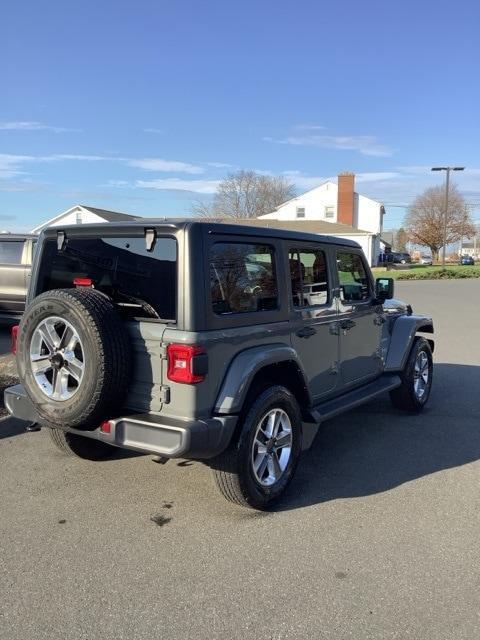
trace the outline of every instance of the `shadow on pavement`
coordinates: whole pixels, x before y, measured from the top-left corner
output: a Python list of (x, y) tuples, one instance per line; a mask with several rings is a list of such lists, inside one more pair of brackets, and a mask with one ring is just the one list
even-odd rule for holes
[(312, 448), (302, 456), (296, 475), (285, 496), (275, 510), (282, 511), (303, 507), (336, 499), (364, 496), (383, 492), (418, 478), (475, 461), (480, 458), (480, 431), (478, 417), (480, 406), (480, 366), (449, 364), (435, 364), (433, 393), (423, 413), (416, 415), (403, 413), (391, 407), (388, 396), (324, 424), (320, 429)]
[(0, 420), (0, 439), (12, 437), (18, 435), (25, 433), (25, 427), (30, 423), (8, 416)]

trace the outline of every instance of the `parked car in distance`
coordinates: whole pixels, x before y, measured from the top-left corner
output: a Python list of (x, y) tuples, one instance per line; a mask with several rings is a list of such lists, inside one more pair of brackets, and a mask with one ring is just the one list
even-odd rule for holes
[(431, 265), (433, 264), (433, 260), (431, 255), (429, 254), (422, 254), (420, 258), (419, 263), (422, 265)]
[(465, 256), (461, 256), (459, 263), (461, 265), (475, 266), (475, 261), (473, 257), (469, 255), (463, 255)]
[(391, 254), (392, 258), (392, 262), (395, 264), (404, 264), (411, 263), (411, 257), (409, 253), (403, 252), (392, 252)]
[(30, 234), (5, 234), (0, 234), (0, 320), (20, 319), (25, 307), (26, 296), (30, 279), (33, 257), (38, 236)]
[(217, 486), (226, 499), (241, 505), (264, 510), (280, 498), (293, 476), (302, 450), (310, 448), (321, 422), (388, 392), (394, 406), (408, 412), (420, 412), (428, 400), (432, 382), (433, 324), (431, 318), (413, 312), (409, 306), (393, 299), (394, 279), (385, 277), (375, 280), (359, 244), (350, 240), (269, 228), (185, 220), (140, 219), (134, 222), (82, 225), (46, 230), (40, 237), (26, 309), (19, 326), (13, 329), (20, 384), (5, 390), (5, 406), (12, 415), (48, 428), (53, 443), (65, 454), (91, 460), (108, 459), (118, 447), (154, 454), (160, 462), (176, 457), (203, 461), (210, 466)]

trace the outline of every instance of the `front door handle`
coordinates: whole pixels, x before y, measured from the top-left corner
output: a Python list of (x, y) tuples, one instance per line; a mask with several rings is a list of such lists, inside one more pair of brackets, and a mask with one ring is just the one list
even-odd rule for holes
[(300, 329), (296, 332), (296, 335), (301, 338), (307, 338), (313, 336), (316, 332), (316, 330), (312, 327), (307, 326)]
[(349, 319), (345, 320), (340, 323), (340, 326), (343, 331), (348, 331), (352, 329), (352, 328), (356, 326), (356, 324), (353, 320)]

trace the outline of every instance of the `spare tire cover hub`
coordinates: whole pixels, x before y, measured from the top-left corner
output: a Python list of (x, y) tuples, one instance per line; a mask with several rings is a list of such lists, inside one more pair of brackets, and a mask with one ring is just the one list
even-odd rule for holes
[(32, 373), (39, 388), (48, 398), (57, 401), (63, 401), (72, 398), (78, 391), (83, 379), (85, 367), (85, 354), (82, 342), (75, 327), (68, 321), (57, 316), (52, 316), (45, 319), (38, 325), (33, 334), (30, 345), (30, 357)]

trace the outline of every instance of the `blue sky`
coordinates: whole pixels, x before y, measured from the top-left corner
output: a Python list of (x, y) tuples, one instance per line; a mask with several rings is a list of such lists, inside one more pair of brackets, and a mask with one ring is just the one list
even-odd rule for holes
[(455, 180), (480, 220), (480, 135), (479, 122), (480, 102), (478, 26), (480, 22), (480, 5), (473, 1), (353, 1), (338, 2), (265, 0), (221, 1), (104, 0), (75, 2), (26, 0), (4, 5), (0, 27), (1, 78), (0, 105), (0, 227), (24, 230), (78, 203), (145, 215), (185, 215), (197, 198), (208, 198), (224, 175), (239, 168), (289, 175), (301, 192), (346, 169), (357, 173), (357, 191), (386, 203), (386, 227), (399, 227), (404, 211), (401, 207), (426, 187), (439, 182), (444, 176), (428, 171), (432, 165), (455, 163), (469, 168)]

